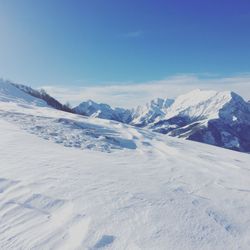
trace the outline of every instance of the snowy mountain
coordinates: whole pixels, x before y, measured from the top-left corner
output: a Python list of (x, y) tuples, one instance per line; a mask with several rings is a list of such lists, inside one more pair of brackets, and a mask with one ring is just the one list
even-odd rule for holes
[(130, 124), (135, 126), (147, 128), (160, 133), (191, 140), (202, 142), (230, 149), (245, 152), (250, 152), (250, 103), (243, 100), (240, 96), (235, 93), (227, 91), (222, 92), (208, 91), (197, 89), (188, 93), (178, 97), (174, 100), (168, 99), (157, 99), (142, 107), (140, 106), (132, 112), (132, 120)]
[(105, 104), (99, 104), (91, 100), (86, 101), (82, 103), (73, 109), (75, 113), (87, 116), (100, 118), (103, 119), (113, 120), (125, 123), (129, 123), (131, 120), (131, 111), (126, 109), (118, 108), (112, 109), (109, 105)]
[(56, 109), (62, 110), (68, 112), (72, 112), (72, 110), (70, 108), (65, 105), (63, 105), (58, 101), (43, 90), (35, 90), (32, 88), (24, 85), (7, 82), (11, 84), (22, 91), (32, 96), (43, 100), (50, 106), (51, 106)]
[[(83, 116), (55, 109), (42, 100), (32, 96), (9, 84), (0, 82), (0, 157), (1, 161), (0, 176), (0, 249), (64, 249), (68, 250), (83, 249), (141, 249), (145, 250), (186, 249), (250, 249), (250, 243), (250, 155), (215, 147), (208, 145), (166, 136), (153, 132), (146, 128), (141, 128), (114, 121)], [(194, 111), (195, 103), (188, 111), (183, 97), (182, 108), (183, 112), (200, 121), (201, 117), (206, 114), (205, 119), (222, 119), (234, 122), (245, 122), (247, 108), (241, 98), (231, 93), (224, 94), (217, 100), (226, 102), (221, 111), (218, 103), (218, 114), (210, 117), (208, 104)], [(174, 117), (180, 115), (172, 110)], [(201, 98), (198, 103), (202, 103), (205, 98)]]
[(156, 119), (156, 118), (164, 115), (167, 108), (171, 106), (174, 101), (173, 99), (165, 99), (157, 98), (148, 103), (144, 106), (139, 106), (134, 110), (132, 112), (132, 121), (129, 123), (136, 126), (142, 127), (154, 122)]
[(131, 110), (119, 108), (113, 108), (106, 104), (99, 104), (91, 100), (83, 102), (72, 110), (63, 105), (43, 91), (38, 91), (26, 86), (2, 81), (2, 89), (10, 84), (20, 94), (20, 90), (28, 95), (28, 98), (44, 104), (43, 100), (48, 105), (57, 109), (90, 117), (112, 120), (139, 127), (143, 127), (159, 133), (214, 145), (242, 152), (250, 152), (250, 103), (243, 100), (240, 96), (235, 93), (227, 91), (221, 92), (200, 90), (198, 89), (178, 97), (174, 100), (170, 99), (156, 99), (145, 105)]
[(170, 107), (166, 110), (165, 114), (158, 121), (151, 124), (146, 124), (154, 131), (170, 135), (210, 144), (235, 150), (246, 152), (250, 152), (250, 104), (246, 102), (238, 95), (232, 92), (221, 92), (196, 90), (184, 95), (179, 96)]
[(31, 95), (25, 91), (22, 90), (13, 84), (7, 81), (1, 80), (0, 78), (0, 101), (3, 102), (8, 102), (11, 104), (33, 104), (39, 106), (48, 106), (46, 102), (43, 100), (32, 95)]

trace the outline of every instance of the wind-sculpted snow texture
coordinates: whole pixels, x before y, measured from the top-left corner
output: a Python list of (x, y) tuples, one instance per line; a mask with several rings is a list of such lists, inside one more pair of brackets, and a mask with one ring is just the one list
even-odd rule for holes
[(233, 249), (250, 249), (250, 155), (198, 143), (165, 136), (145, 129), (138, 128), (112, 121), (84, 117), (53, 109), (42, 103), (5, 86), (0, 95), (0, 227), (0, 249), (92, 249), (160, 249)]
[[(115, 149), (122, 149), (126, 148), (131, 149), (135, 149), (136, 145), (132, 139), (123, 136), (122, 132), (119, 131), (119, 124), (110, 122), (110, 127), (104, 124), (100, 125), (86, 121), (88, 119), (80, 117), (68, 116), (70, 118), (58, 118), (38, 116), (29, 114), (15, 113), (8, 112), (6, 113), (0, 114), (0, 117), (10, 122), (14, 122), (21, 128), (29, 132), (47, 140), (51, 140), (67, 147), (74, 147), (84, 149), (89, 149), (101, 151), (110, 152)], [(49, 114), (52, 110), (44, 111)], [(67, 114), (63, 114), (63, 117), (67, 117)], [(117, 130), (114, 128), (117, 127)]]

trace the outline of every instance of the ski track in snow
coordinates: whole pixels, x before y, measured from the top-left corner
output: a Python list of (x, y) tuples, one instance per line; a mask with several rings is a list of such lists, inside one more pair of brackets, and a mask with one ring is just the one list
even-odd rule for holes
[(0, 249), (146, 249), (250, 249), (250, 155), (156, 134), (143, 129), (138, 129), (115, 122), (83, 117), (58, 111), (45, 107), (36, 107), (24, 108), (10, 103), (6, 103), (0, 107), (0, 129), (1, 133), (0, 150), (1, 167), (0, 172)]

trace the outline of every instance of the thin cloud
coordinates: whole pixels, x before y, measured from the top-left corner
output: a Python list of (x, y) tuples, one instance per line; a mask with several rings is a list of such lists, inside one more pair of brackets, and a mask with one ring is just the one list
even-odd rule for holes
[(122, 107), (131, 108), (144, 104), (152, 99), (159, 97), (162, 98), (172, 98), (197, 88), (204, 89), (211, 89), (219, 91), (231, 90), (239, 94), (247, 100), (250, 100), (250, 75), (243, 75), (221, 78), (202, 78), (196, 75), (193, 74), (189, 75), (182, 75), (170, 77), (165, 79), (141, 83), (115, 84), (115, 83), (98, 86), (70, 87), (42, 86), (48, 91), (48, 93), (54, 96), (63, 102), (69, 101), (73, 106), (90, 99), (95, 101), (109, 104), (114, 107)]

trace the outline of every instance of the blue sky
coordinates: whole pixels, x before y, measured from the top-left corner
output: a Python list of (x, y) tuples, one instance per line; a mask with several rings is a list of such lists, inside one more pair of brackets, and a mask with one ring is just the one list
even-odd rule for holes
[(0, 0), (0, 76), (14, 81), (28, 84), (35, 87), (45, 85), (75, 87), (113, 84), (117, 85), (158, 81), (172, 76), (181, 75), (196, 74), (200, 79), (207, 78), (233, 77), (244, 74), (250, 74), (250, 0), (174, 0), (170, 1), (166, 0), (66, 0)]

